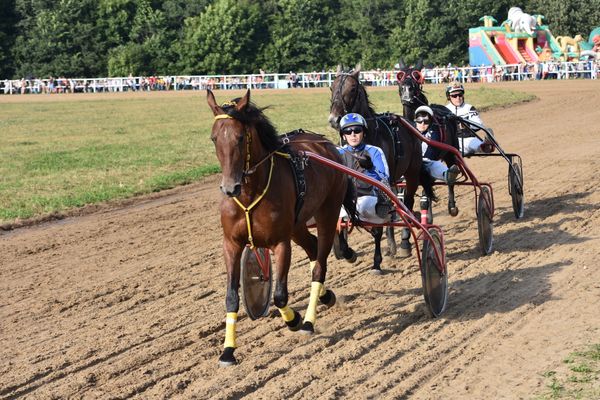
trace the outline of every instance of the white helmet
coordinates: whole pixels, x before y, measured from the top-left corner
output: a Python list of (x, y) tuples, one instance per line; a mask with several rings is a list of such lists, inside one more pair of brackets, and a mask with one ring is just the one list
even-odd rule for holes
[(433, 118), (434, 114), (432, 110), (429, 106), (424, 105), (419, 107), (415, 110), (415, 116), (420, 113), (425, 113), (429, 115), (429, 116)]

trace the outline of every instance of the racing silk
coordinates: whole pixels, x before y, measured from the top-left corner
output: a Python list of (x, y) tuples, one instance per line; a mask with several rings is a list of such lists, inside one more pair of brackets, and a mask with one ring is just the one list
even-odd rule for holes
[[(343, 159), (344, 165), (379, 181), (389, 184), (389, 170), (385, 156), (381, 148), (374, 146), (361, 143), (358, 147), (353, 147), (347, 144), (342, 147), (338, 147), (338, 150)], [(356, 185), (359, 196), (370, 195), (375, 195), (374, 187), (365, 182), (361, 181), (357, 179), (353, 179)], [(373, 164), (373, 168), (366, 170), (359, 165), (358, 160), (366, 155), (369, 156)]]
[(483, 125), (483, 123), (480, 117), (478, 112), (475, 107), (469, 104), (464, 102), (461, 106), (455, 106), (449, 102), (446, 106), (446, 108), (456, 115), (467, 120), (474, 122), (478, 124)]
[[(440, 159), (441, 151), (438, 147), (430, 146), (425, 142), (423, 140), (422, 144), (422, 155), (424, 159), (435, 161)], [(435, 125), (431, 125), (427, 132), (421, 134), (428, 139), (435, 141), (441, 142), (441, 135), (438, 129), (435, 128)], [(417, 127), (413, 122), (413, 126)]]

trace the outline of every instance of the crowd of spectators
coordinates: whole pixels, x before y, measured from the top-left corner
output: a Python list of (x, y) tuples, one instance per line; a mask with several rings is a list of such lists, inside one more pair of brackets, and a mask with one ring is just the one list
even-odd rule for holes
[[(248, 88), (254, 89), (328, 87), (335, 78), (336, 71), (326, 71), (306, 73), (269, 74), (260, 69), (259, 74), (214, 76), (151, 76), (135, 77), (131, 75), (121, 78), (81, 78), (77, 79), (62, 77), (34, 78), (30, 77), (17, 80), (0, 80), (0, 94), (43, 94), (147, 91), (239, 89)], [(504, 65), (497, 65), (474, 67), (439, 66), (424, 68), (422, 72), (426, 83), (440, 84), (457, 81), (465, 83), (553, 79), (597, 79), (600, 72), (600, 60), (576, 62), (540, 62), (532, 64)], [(396, 84), (396, 70), (377, 70), (361, 71), (361, 79), (366, 86), (387, 86)]]

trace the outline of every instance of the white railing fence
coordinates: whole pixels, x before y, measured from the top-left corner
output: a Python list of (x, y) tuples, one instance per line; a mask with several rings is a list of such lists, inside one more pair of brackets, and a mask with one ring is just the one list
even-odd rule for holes
[[(54, 78), (42, 79), (0, 80), (0, 94), (87, 93), (141, 91), (160, 91), (203, 90), (208, 88), (215, 90), (244, 89), (274, 89), (324, 87), (330, 87), (336, 75), (334, 71), (323, 72), (280, 74), (216, 75), (192, 75), (137, 77), (93, 78)], [(540, 79), (597, 79), (600, 71), (599, 61), (583, 61), (581, 62), (552, 62), (496, 66), (468, 67), (438, 67), (421, 70), (426, 83), (438, 84), (459, 81), (464, 83), (479, 82), (518, 81)], [(396, 84), (396, 70), (378, 70), (362, 71), (360, 78), (363, 83), (370, 86), (388, 86)]]

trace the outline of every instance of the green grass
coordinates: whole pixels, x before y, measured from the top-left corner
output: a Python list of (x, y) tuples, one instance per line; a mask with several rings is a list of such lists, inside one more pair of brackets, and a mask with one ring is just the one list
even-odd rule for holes
[[(209, 136), (213, 118), (206, 104), (204, 91), (165, 94), (149, 93), (132, 97), (120, 94), (90, 96), (83, 98), (75, 96), (46, 96), (0, 97), (0, 225), (85, 205), (157, 191), (198, 180), (202, 176), (218, 172), (219, 168)], [(336, 134), (327, 124), (330, 95), (328, 89), (295, 91), (277, 90), (252, 91), (252, 98), (260, 107), (271, 106), (266, 112), (282, 133), (299, 127), (323, 133), (334, 140)], [(534, 96), (517, 92), (479, 87), (468, 92), (468, 100), (483, 110), (531, 100)], [(402, 112), (396, 88), (369, 89), (370, 97), (377, 111)], [(442, 85), (426, 87), (431, 102), (444, 103)], [(217, 100), (222, 102), (241, 95), (242, 91), (216, 92)]]
[(572, 353), (564, 360), (564, 364), (560, 371), (548, 371), (542, 374), (546, 381), (546, 390), (540, 395), (534, 398), (539, 400), (562, 399), (600, 399), (600, 344), (590, 345), (587, 350)]

